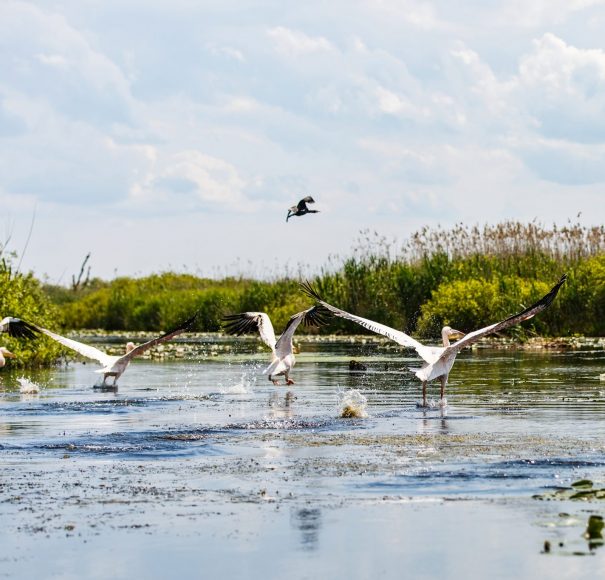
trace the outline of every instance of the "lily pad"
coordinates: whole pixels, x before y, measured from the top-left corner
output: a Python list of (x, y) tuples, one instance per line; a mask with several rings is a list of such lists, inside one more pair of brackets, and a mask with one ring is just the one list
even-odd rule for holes
[(593, 486), (593, 482), (590, 480), (586, 479), (582, 479), (572, 483), (571, 485), (573, 488), (580, 489), (591, 489)]

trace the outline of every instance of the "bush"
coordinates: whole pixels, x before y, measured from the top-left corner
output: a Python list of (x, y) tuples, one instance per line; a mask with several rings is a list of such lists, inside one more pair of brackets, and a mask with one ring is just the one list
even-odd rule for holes
[[(36, 279), (31, 274), (24, 274), (13, 272), (10, 262), (7, 258), (0, 258), (0, 319), (9, 316), (17, 317), (41, 326), (56, 327), (57, 315), (57, 308), (52, 305)], [(60, 353), (60, 347), (54, 342), (40, 339), (32, 341), (12, 338), (4, 334), (0, 335), (1, 345), (7, 348), (16, 355), (17, 359), (10, 359), (7, 364), (17, 366), (34, 366), (47, 365), (55, 361)]]

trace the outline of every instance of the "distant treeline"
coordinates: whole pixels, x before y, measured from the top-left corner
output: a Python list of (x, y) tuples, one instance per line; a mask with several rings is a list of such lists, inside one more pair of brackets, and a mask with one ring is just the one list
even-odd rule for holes
[[(401, 247), (373, 233), (365, 232), (351, 256), (327, 268), (311, 280), (328, 302), (359, 315), (426, 337), (436, 337), (441, 326), (447, 323), (465, 332), (496, 321), (528, 305), (543, 296), (565, 271), (570, 277), (552, 307), (545, 313), (515, 331), (522, 334), (565, 335), (572, 334), (605, 335), (605, 227), (586, 228), (577, 224), (548, 228), (535, 223), (506, 222), (495, 226), (473, 227), (459, 225), (451, 229), (426, 228), (413, 236)], [(68, 329), (99, 328), (110, 330), (166, 330), (199, 310), (197, 331), (220, 331), (222, 315), (240, 311), (265, 311), (270, 315), (279, 333), (291, 315), (309, 306), (311, 301), (300, 292), (297, 279), (262, 281), (238, 278), (211, 280), (184, 274), (164, 273), (142, 278), (119, 278), (109, 282), (93, 279), (83, 288), (76, 290), (53, 286), (45, 287), (46, 294), (59, 309), (63, 326)], [(337, 319), (321, 332), (362, 332), (361, 327)]]

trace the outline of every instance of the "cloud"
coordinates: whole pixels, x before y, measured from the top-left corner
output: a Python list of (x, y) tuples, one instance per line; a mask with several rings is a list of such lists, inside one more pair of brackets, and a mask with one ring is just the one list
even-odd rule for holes
[(56, 110), (67, 117), (103, 126), (109, 123), (132, 123), (132, 101), (128, 80), (117, 65), (105, 55), (94, 48), (86, 37), (71, 25), (65, 17), (55, 12), (47, 12), (26, 3), (8, 0), (0, 4), (0, 49), (7, 55), (0, 70), (0, 87), (47, 102)]
[(302, 55), (314, 53), (330, 51), (334, 49), (333, 45), (329, 41), (323, 37), (315, 37), (309, 36), (302, 32), (290, 29), (282, 26), (278, 26), (268, 30), (267, 34), (273, 41), (278, 51), (283, 54), (290, 55)]
[(546, 137), (585, 143), (605, 143), (605, 52), (601, 49), (582, 49), (569, 45), (553, 34), (549, 33), (534, 42), (534, 50), (522, 58), (516, 83), (518, 97), (524, 101), (530, 114), (537, 120), (539, 132)]
[(235, 167), (221, 159), (206, 155), (198, 151), (188, 150), (166, 157), (153, 155), (148, 172), (131, 187), (129, 201), (131, 205), (150, 208), (152, 213), (161, 212), (168, 208), (173, 211), (230, 210), (240, 212), (250, 211), (250, 206), (244, 194), (246, 183), (239, 175)]

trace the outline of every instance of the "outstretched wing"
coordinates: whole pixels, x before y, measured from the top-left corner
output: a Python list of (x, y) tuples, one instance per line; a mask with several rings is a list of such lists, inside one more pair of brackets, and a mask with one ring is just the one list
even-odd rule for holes
[(245, 312), (236, 314), (223, 316), (223, 320), (225, 321), (224, 328), (227, 333), (234, 334), (239, 336), (247, 333), (258, 332), (262, 341), (274, 352), (276, 347), (276, 339), (274, 329), (270, 319), (266, 313), (262, 312)]
[(40, 331), (35, 326), (15, 317), (6, 317), (0, 321), (0, 333), (6, 332), (11, 337), (28, 339), (28, 340), (36, 338)]
[(306, 326), (317, 327), (327, 324), (328, 320), (332, 315), (330, 311), (322, 304), (318, 304), (306, 310), (293, 315), (289, 320), (276, 345), (275, 351), (277, 356), (281, 358), (291, 353), (292, 347), (292, 339), (296, 330), (301, 323)]
[(300, 200), (297, 205), (297, 209), (299, 210), (303, 210), (307, 209), (306, 203), (315, 203), (314, 199), (310, 196), (306, 196), (306, 197)]
[(35, 328), (42, 333), (66, 347), (76, 352), (85, 357), (96, 361), (105, 366), (111, 365), (115, 358), (100, 350), (92, 346), (64, 337), (44, 328), (36, 326)]
[(547, 308), (553, 301), (557, 295), (561, 287), (567, 279), (567, 275), (563, 275), (560, 279), (550, 291), (538, 301), (522, 311), (509, 317), (502, 321), (472, 332), (467, 334), (461, 339), (454, 344), (445, 349), (444, 354), (455, 352), (459, 352), (462, 348), (469, 346), (485, 336), (491, 334), (504, 330), (531, 318)]
[(337, 308), (325, 302), (317, 292), (307, 281), (300, 284), (305, 293), (316, 300), (336, 316), (352, 321), (373, 332), (387, 337), (404, 347), (414, 348), (423, 359), (430, 363), (435, 358), (432, 350), (403, 332), (371, 320), (360, 317), (343, 310)]
[(176, 327), (162, 335), (146, 342), (140, 345), (121, 357), (123, 359), (131, 360), (133, 358), (145, 352), (151, 348), (157, 345), (170, 340), (176, 336), (188, 330), (195, 321), (197, 317), (197, 313)]

